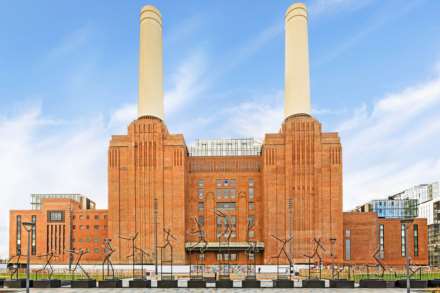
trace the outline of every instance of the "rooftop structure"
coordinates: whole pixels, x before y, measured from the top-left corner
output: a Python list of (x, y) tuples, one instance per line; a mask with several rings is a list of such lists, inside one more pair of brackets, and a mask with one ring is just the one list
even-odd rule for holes
[(32, 210), (40, 210), (41, 208), (41, 203), (42, 199), (70, 199), (78, 202), (80, 205), (82, 209), (95, 209), (95, 202), (91, 200), (84, 195), (80, 194), (31, 194), (31, 202)]
[(230, 138), (232, 139), (216, 139), (204, 140), (200, 139), (196, 140), (195, 144), (189, 147), (189, 155), (192, 156), (256, 156), (261, 154), (261, 150), (262, 146), (261, 142), (259, 142), (252, 138), (240, 138), (236, 139)]

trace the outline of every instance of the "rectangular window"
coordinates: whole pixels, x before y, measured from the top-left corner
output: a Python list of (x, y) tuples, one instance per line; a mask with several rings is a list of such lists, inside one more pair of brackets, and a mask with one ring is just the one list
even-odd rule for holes
[(64, 211), (48, 211), (48, 221), (51, 222), (60, 222), (64, 221)]
[(199, 202), (198, 205), (198, 210), (200, 211), (204, 210), (204, 202)]
[(32, 222), (34, 225), (32, 226), (31, 235), (31, 255), (36, 255), (36, 216), (34, 215), (32, 215)]
[(218, 209), (227, 210), (235, 210), (236, 208), (236, 203), (234, 202), (219, 202), (216, 204), (216, 208)]
[(237, 260), (237, 254), (233, 253), (232, 252), (230, 260), (231, 259), (233, 261)]
[(99, 225), (94, 225), (94, 230), (99, 230)]
[(95, 215), (94, 218), (95, 220), (99, 220), (99, 215)]
[(249, 202), (249, 209), (253, 210), (255, 207), (254, 203), (253, 202)]
[(19, 214), (16, 218), (16, 253), (17, 255), (21, 255), (21, 226), (22, 224), (21, 217)]
[(349, 239), (345, 239), (345, 258), (346, 260), (350, 260), (351, 258), (351, 240)]
[(203, 189), (204, 185), (204, 180), (203, 179), (199, 179), (198, 182), (198, 187), (202, 187)]
[(414, 232), (414, 256), (418, 256), (419, 254), (419, 244), (418, 237), (419, 239), (418, 234), (418, 224), (414, 224), (413, 228)]
[(251, 238), (255, 237), (255, 233), (254, 230), (249, 230), (248, 233), (248, 237)]
[(203, 189), (199, 189), (198, 192), (198, 198), (201, 200), (203, 200), (204, 196), (204, 190)]
[(384, 257), (384, 225), (382, 224), (380, 224), (379, 228), (379, 258), (383, 259)]
[(217, 260), (220, 261), (222, 260), (222, 254), (221, 253), (217, 253)]
[(254, 188), (250, 187), (248, 190), (249, 194), (249, 201), (253, 202), (254, 200)]
[(99, 248), (94, 248), (94, 253), (99, 253)]
[(248, 255), (248, 259), (252, 261), (255, 260), (255, 254), (253, 253), (249, 253)]
[(248, 216), (248, 226), (254, 226), (255, 224), (255, 216), (251, 215), (252, 216)]
[(253, 178), (249, 178), (248, 181), (248, 185), (249, 187), (253, 187), (254, 186), (254, 182)]
[(204, 224), (205, 220), (204, 222), (204, 216), (199, 216), (198, 219), (199, 224), (202, 226), (204, 226), (205, 222)]
[(217, 199), (220, 199), (222, 196), (222, 189), (216, 189), (216, 195)]
[(406, 256), (406, 226), (405, 224), (401, 224), (401, 256)]

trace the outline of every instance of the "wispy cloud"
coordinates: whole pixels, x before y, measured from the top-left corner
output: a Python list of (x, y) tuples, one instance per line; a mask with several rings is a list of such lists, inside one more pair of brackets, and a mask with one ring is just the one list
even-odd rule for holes
[(350, 118), (342, 122), (339, 128), (342, 139), (344, 152), (344, 161), (345, 207), (352, 207), (375, 197), (385, 196), (416, 184), (424, 183), (440, 179), (440, 155), (438, 151), (440, 147), (440, 125), (438, 117), (440, 117), (440, 78), (436, 78), (385, 96), (376, 102), (370, 110), (365, 104), (355, 111)]
[(352, 11), (360, 9), (365, 7), (369, 5), (374, 0), (316, 0), (311, 3), (309, 8), (312, 14), (315, 16), (334, 13), (338, 11), (343, 11), (348, 10)]

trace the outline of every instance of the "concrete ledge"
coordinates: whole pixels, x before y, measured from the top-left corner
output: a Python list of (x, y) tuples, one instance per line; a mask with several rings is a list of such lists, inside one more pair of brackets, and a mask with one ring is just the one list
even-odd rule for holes
[(129, 288), (151, 288), (151, 282), (150, 280), (138, 279), (132, 279), (134, 280), (129, 280)]
[(304, 279), (306, 280), (302, 280), (302, 288), (325, 288), (325, 282), (324, 280), (314, 279)]
[(78, 280), (72, 280), (71, 283), (71, 288), (96, 288), (96, 280), (94, 279), (80, 279)]
[[(428, 286), (428, 281), (424, 280), (417, 280), (411, 279), (410, 282), (410, 287), (413, 288), (427, 288)], [(404, 280), (397, 280), (395, 284), (396, 284), (396, 287), (401, 288), (406, 288), (406, 279), (402, 279)]]
[(259, 280), (251, 279), (247, 279), (242, 281), (242, 288), (260, 288), (261, 286), (261, 282)]
[(216, 288), (233, 288), (233, 281), (230, 279), (221, 279), (223, 280), (218, 280), (214, 283), (216, 283)]
[(178, 281), (176, 280), (158, 280), (157, 283), (157, 288), (178, 288)]
[(61, 280), (55, 279), (50, 279), (52, 280), (46, 279), (42, 279), (38, 280), (34, 280), (33, 283), (33, 287), (36, 288), (57, 288), (61, 287)]
[(428, 287), (440, 287), (440, 279), (431, 279), (433, 280), (429, 280), (428, 283)]
[(395, 282), (393, 281), (387, 281), (380, 279), (364, 279), (359, 281), (359, 287), (362, 288), (394, 288), (395, 286)]
[(274, 280), (274, 288), (293, 288), (294, 286), (294, 282), (290, 280), (284, 279), (277, 279), (279, 280)]
[[(8, 279), (4, 280), (3, 286), (6, 288), (26, 288), (26, 279)], [(33, 287), (33, 280), (30, 280), (30, 287)]]
[(100, 280), (98, 283), (98, 287), (101, 288), (122, 288), (122, 280), (118, 279), (110, 279), (106, 280)]
[(188, 288), (206, 288), (206, 281), (204, 280), (193, 279), (191, 280), (192, 279), (188, 280)]
[(354, 281), (349, 280), (345, 279), (336, 279), (334, 280), (330, 280), (330, 288), (354, 288)]

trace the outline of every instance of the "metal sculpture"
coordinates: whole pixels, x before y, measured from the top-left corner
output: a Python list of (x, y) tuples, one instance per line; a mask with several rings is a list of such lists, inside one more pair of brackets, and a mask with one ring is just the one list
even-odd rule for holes
[[(169, 229), (164, 228), (163, 230), (166, 236), (165, 237), (165, 241), (164, 245), (160, 247), (161, 251), (161, 262), (160, 264), (161, 268), (160, 272), (161, 276), (161, 279), (163, 279), (163, 263), (165, 262), (170, 264), (170, 279), (173, 279), (173, 246), (172, 246), (170, 238), (174, 239), (172, 240), (178, 240), (171, 234), (171, 230)], [(170, 249), (170, 259), (168, 260), (163, 258), (164, 251), (166, 252), (167, 247), (168, 248)]]
[[(219, 270), (221, 274), (219, 274), (219, 278), (230, 279), (230, 260), (231, 256), (230, 251), (230, 239), (233, 232), (229, 223), (227, 215), (220, 211), (221, 210), (216, 210), (215, 214), (223, 220), (221, 220), (225, 225), (224, 231), (219, 234), (217, 233), (219, 240), (219, 254), (222, 256), (217, 260), (222, 262), (218, 263), (219, 267)], [(225, 257), (223, 248), (226, 247), (226, 252), (227, 258), (226, 262), (223, 262)], [(222, 245), (222, 243), (226, 243), (226, 245)]]
[[(111, 270), (111, 279), (114, 279), (114, 270), (113, 265), (111, 261), (111, 257), (115, 250), (112, 248), (111, 243), (111, 239), (109, 238), (105, 238), (104, 241), (104, 249), (105, 255), (104, 259), (102, 263), (102, 279), (104, 280), (110, 276), (110, 268)], [(107, 264), (107, 271), (105, 275), (105, 267)]]
[[(258, 251), (257, 245), (257, 241), (255, 240), (251, 240), (249, 239), (249, 235), (252, 230), (253, 232), (255, 227), (254, 223), (248, 223), (247, 234), (247, 239), (248, 247), (246, 251), (248, 256), (247, 261), (247, 265), (246, 278), (256, 279), (256, 255)], [(253, 261), (250, 265), (250, 259), (252, 254), (253, 258)]]
[(197, 264), (197, 276), (199, 276), (199, 268), (201, 265), (201, 277), (203, 280), (204, 276), (204, 264), (205, 256), (204, 254), (206, 250), (208, 245), (203, 227), (203, 225), (198, 221), (197, 217), (193, 217), (194, 221), (197, 227), (197, 230), (191, 231), (191, 235), (197, 234), (198, 236), (198, 240), (195, 244), (191, 246), (189, 250), (190, 254), (189, 260), (190, 274), (190, 279), (193, 279), (192, 272), (192, 252), (194, 248), (199, 248), (199, 256)]
[(38, 273), (45, 271), (47, 272), (48, 278), (50, 281), (54, 270), (52, 265), (51, 262), (54, 257), (56, 257), (54, 252), (52, 250), (51, 252), (46, 254), (37, 256), (38, 257), (46, 257), (46, 262), (44, 266), (40, 269), (35, 271), (35, 278), (37, 281), (38, 277)]
[(76, 251), (73, 249), (69, 249), (71, 250), (64, 250), (69, 253), (70, 260), (71, 259), (75, 259), (75, 256), (77, 256), (75, 264), (74, 269), (69, 268), (71, 275), (71, 280), (75, 279), (74, 278), (74, 274), (78, 268), (80, 269), (84, 276), (86, 276), (87, 279), (90, 279), (90, 276), (88, 274), (81, 265), (80, 263), (82, 256), (86, 254), (89, 253), (83, 250)]
[(319, 260), (319, 264), (318, 262), (319, 268), (319, 279), (321, 279), (322, 269), (322, 258), (320, 254), (319, 253), (319, 249), (323, 250), (321, 251), (326, 251), (321, 243), (321, 242), (320, 238), (316, 239), (315, 237), (313, 240), (315, 244), (314, 251), (312, 255), (303, 255), (308, 258), (308, 279), (310, 279), (311, 275), (310, 276), (311, 268), (311, 260), (315, 258), (316, 256)]
[(286, 257), (289, 263), (289, 280), (291, 276), (292, 259), (291, 256), (287, 253), (286, 249), (286, 245), (294, 238), (292, 237), (290, 237), (286, 239), (282, 239), (274, 235), (271, 235), (271, 236), (282, 244), (281, 248), (276, 256), (273, 256), (271, 257), (277, 259), (277, 279), (280, 279), (279, 268), (279, 261), (281, 257), (282, 253)]
[(140, 248), (136, 247), (135, 246), (135, 251), (137, 251), (141, 256), (141, 271), (142, 279), (146, 278), (145, 277), (144, 270), (144, 257), (145, 255), (149, 256), (151, 255), (147, 253), (147, 252)]
[[(19, 276), (20, 260), (20, 259), (22, 255), (20, 254), (17, 255), (14, 255), (10, 257), (7, 263), (8, 263), (8, 269), (10, 273), (10, 279), (13, 279), (14, 274), (16, 279), (18, 280)], [(16, 262), (11, 265), (14, 258), (16, 258)]]
[(132, 277), (134, 280), (135, 274), (135, 252), (136, 248), (135, 243), (137, 237), (139, 233), (137, 232), (134, 236), (130, 237), (127, 237), (119, 235), (119, 238), (122, 239), (131, 241), (131, 245), (132, 251), (131, 255), (128, 255), (127, 258), (133, 257), (132, 264)]

